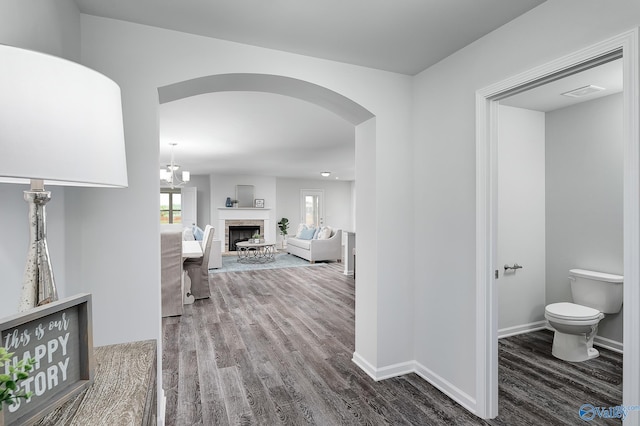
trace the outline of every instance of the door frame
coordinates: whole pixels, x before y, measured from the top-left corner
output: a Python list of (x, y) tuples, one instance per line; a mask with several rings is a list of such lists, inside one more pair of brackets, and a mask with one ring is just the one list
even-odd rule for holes
[(309, 195), (314, 195), (319, 196), (319, 210), (318, 214), (319, 216), (319, 220), (323, 223), (315, 223), (314, 226), (318, 227), (324, 225), (325, 211), (325, 204), (324, 189), (300, 189), (300, 205), (301, 223), (306, 223), (305, 218), (306, 211), (305, 206), (305, 197)]
[(623, 328), (624, 354), (623, 377), (623, 404), (628, 406), (635, 405), (640, 401), (640, 317), (640, 129), (639, 121), (640, 109), (640, 73), (638, 32), (637, 28), (622, 34), (482, 89), (476, 92), (476, 369), (476, 414), (482, 418), (495, 418), (498, 414), (498, 293), (493, 273), (499, 267), (496, 263), (497, 229), (497, 199), (498, 195), (497, 162), (498, 99), (544, 82), (570, 70), (617, 51), (622, 51), (624, 88), (623, 96), (624, 178), (623, 224), (624, 228), (624, 299)]

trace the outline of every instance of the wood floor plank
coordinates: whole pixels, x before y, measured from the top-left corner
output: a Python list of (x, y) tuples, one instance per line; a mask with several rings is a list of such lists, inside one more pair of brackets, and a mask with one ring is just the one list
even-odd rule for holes
[(201, 331), (195, 334), (198, 376), (200, 387), (200, 399), (203, 425), (223, 424), (227, 421), (228, 416), (224, 402), (224, 397), (221, 391), (221, 379), (218, 368), (218, 358), (214, 341), (218, 339), (219, 323), (211, 322), (217, 318), (205, 314), (210, 311), (205, 302), (194, 307), (194, 317), (196, 328)]
[(180, 330), (179, 341), (180, 349), (179, 353), (178, 382), (178, 395), (176, 419), (176, 425), (202, 425), (202, 418), (199, 380), (197, 368), (197, 354), (193, 330), (193, 318), (183, 316)]
[[(162, 373), (162, 383), (166, 400), (165, 402), (166, 406), (165, 410), (168, 412), (177, 412), (178, 394), (179, 360), (180, 351), (179, 344), (179, 340), (174, 336), (179, 336), (180, 324), (180, 317), (168, 317), (163, 319), (163, 341), (162, 364), (163, 368)], [(167, 426), (175, 426), (175, 417), (171, 417), (165, 424)]]
[[(489, 425), (493, 426), (534, 425), (575, 425), (586, 424), (578, 415), (578, 408), (586, 402), (602, 408), (620, 405), (622, 398), (622, 356), (604, 349), (599, 358), (581, 363), (566, 363), (551, 356), (552, 332), (542, 331), (502, 339), (499, 343), (499, 417), (489, 420), (480, 420), (415, 373), (376, 382), (354, 364), (352, 358), (355, 348), (355, 286), (353, 278), (343, 275), (342, 264), (328, 263), (305, 267), (212, 274), (210, 278), (211, 297), (185, 306), (184, 316), (163, 318), (163, 385), (167, 399), (165, 425), (223, 425), (228, 424), (275, 425)], [(621, 424), (620, 420), (598, 419), (597, 424)]]

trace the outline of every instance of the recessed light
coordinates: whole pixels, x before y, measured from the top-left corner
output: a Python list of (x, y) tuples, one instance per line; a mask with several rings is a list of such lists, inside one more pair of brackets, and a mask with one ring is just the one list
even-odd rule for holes
[(593, 85), (590, 85), (582, 87), (563, 93), (561, 94), (564, 96), (577, 98), (601, 91), (606, 89), (604, 88)]
[(331, 173), (330, 172), (327, 171), (319, 173), (322, 175), (320, 176), (327, 177), (331, 175)]

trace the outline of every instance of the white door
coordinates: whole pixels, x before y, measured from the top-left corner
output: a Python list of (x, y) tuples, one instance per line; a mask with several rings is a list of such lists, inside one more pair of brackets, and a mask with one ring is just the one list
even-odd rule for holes
[(303, 189), (301, 192), (301, 223), (304, 223), (309, 226), (320, 226), (324, 225), (324, 190), (315, 190)]
[(185, 187), (181, 189), (182, 201), (182, 223), (189, 226), (192, 225), (197, 224), (197, 187)]

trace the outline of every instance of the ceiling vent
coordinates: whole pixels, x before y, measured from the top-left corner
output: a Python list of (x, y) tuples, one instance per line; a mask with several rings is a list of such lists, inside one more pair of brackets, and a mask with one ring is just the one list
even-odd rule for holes
[(590, 94), (601, 91), (606, 89), (601, 87), (592, 85), (581, 87), (561, 94), (564, 96), (578, 98), (583, 97)]

